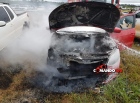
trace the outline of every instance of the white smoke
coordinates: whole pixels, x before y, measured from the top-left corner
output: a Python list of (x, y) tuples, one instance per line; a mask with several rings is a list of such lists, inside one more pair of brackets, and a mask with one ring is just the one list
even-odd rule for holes
[(48, 24), (48, 19), (49, 11), (48, 13), (41, 11), (43, 12), (39, 11), (41, 12), (29, 12), (30, 22), (30, 28), (23, 31), (24, 32), (7, 47), (1, 51), (0, 55), (2, 60), (0, 61), (4, 61), (7, 63), (5, 64), (10, 64), (14, 65), (17, 64), (26, 65), (26, 63), (28, 63), (33, 64), (35, 68), (39, 69), (46, 68), (47, 55), (47, 51), (48, 51), (52, 34), (50, 32)]

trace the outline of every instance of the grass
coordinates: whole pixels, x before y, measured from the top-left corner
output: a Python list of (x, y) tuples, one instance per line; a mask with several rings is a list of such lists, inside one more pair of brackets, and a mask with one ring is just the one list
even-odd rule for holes
[[(53, 94), (47, 93), (43, 90), (30, 86), (26, 80), (24, 79), (31, 76), (26, 75), (26, 71), (24, 70), (22, 70), (18, 73), (4, 72), (0, 71), (1, 75), (0, 76), (0, 82), (2, 82), (4, 83), (0, 85), (0, 103), (18, 103), (26, 98), (32, 103), (140, 103), (140, 58), (136, 57), (138, 56), (128, 54), (126, 51), (122, 51), (121, 54), (121, 68), (123, 68), (123, 73), (120, 73), (116, 79), (108, 84), (102, 87), (103, 91), (104, 92), (99, 94), (97, 93), (96, 93), (91, 90), (88, 92), (79, 93), (59, 94)], [(140, 47), (139, 47), (137, 42), (136, 41), (133, 47), (135, 49), (140, 50)], [(1, 85), (7, 86), (7, 88), (2, 88), (3, 86)], [(7, 83), (6, 85), (4, 84)]]

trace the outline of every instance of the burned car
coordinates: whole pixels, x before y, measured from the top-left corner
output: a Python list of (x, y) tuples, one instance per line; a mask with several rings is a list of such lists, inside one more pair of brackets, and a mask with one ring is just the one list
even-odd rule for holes
[[(111, 80), (115, 77), (117, 73), (116, 72), (106, 73), (108, 72), (97, 73), (98, 71), (98, 68), (102, 66), (102, 68), (107, 69), (118, 69), (120, 64), (120, 53), (118, 48), (116, 44), (112, 38), (110, 37), (109, 33), (113, 32), (114, 29), (116, 24), (120, 17), (120, 14), (118, 10), (115, 5), (105, 3), (93, 2), (76, 2), (78, 3), (74, 3), (64, 4), (58, 7), (54, 10), (53, 10), (49, 16), (49, 22), (50, 28), (53, 33), (52, 40), (52, 42), (48, 51), (48, 57), (47, 62), (49, 66), (56, 68), (59, 73), (61, 76), (61, 78), (68, 79), (76, 79), (88, 77), (92, 77), (96, 79), (97, 81), (101, 81), (101, 83), (106, 83)], [(97, 70), (95, 73), (93, 70)]]

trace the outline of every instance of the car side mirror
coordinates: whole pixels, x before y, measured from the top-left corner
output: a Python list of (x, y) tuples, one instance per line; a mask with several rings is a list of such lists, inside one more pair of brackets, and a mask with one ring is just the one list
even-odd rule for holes
[(117, 27), (115, 27), (114, 32), (116, 33), (120, 33), (121, 31), (121, 29)]
[(2, 27), (6, 25), (6, 22), (4, 21), (0, 21), (0, 27)]

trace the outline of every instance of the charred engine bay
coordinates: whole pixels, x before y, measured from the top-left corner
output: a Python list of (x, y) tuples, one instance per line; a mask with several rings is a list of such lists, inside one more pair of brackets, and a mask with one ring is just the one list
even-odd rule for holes
[(59, 74), (59, 78), (66, 80), (69, 80), (69, 82), (73, 82), (74, 83), (73, 79), (79, 79), (81, 78), (80, 83), (82, 79), (82, 81), (86, 83), (87, 79), (86, 81), (85, 77), (90, 77), (94, 83), (90, 83), (93, 84), (95, 84), (100, 81), (100, 83), (104, 81), (107, 77), (107, 75), (108, 74), (104, 73), (99, 74), (93, 73), (93, 69), (96, 69), (99, 65), (103, 64), (107, 64), (108, 60), (109, 57), (111, 53), (116, 47), (115, 43), (113, 41), (109, 36), (108, 33), (88, 32), (64, 32), (66, 31), (59, 33), (54, 33), (52, 37), (52, 42), (50, 48), (48, 52), (48, 56), (47, 63), (50, 68), (52, 68), (57, 69), (58, 73), (57, 78)]

